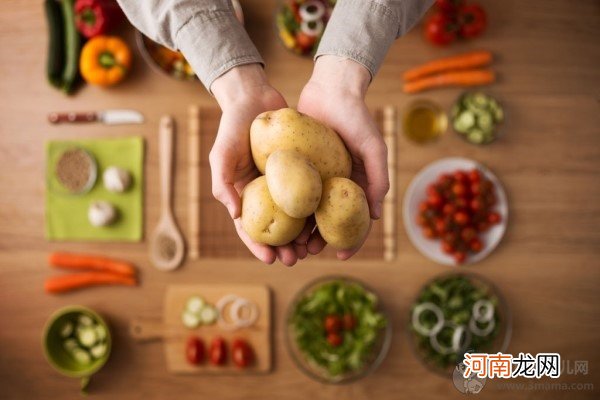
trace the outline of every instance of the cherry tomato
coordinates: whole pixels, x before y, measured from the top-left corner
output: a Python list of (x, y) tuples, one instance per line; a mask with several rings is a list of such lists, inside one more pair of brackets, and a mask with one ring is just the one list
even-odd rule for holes
[(429, 184), (426, 190), (427, 195), (432, 196), (430, 195), (438, 194), (438, 190), (437, 185), (433, 184)]
[(244, 368), (250, 365), (254, 360), (254, 353), (251, 347), (245, 340), (241, 339), (237, 339), (233, 341), (232, 348), (232, 358), (235, 365), (240, 368)]
[(454, 205), (450, 203), (446, 203), (443, 207), (442, 210), (443, 214), (447, 216), (448, 215), (452, 215), (456, 210), (456, 209)]
[(465, 242), (469, 242), (474, 238), (476, 237), (477, 233), (477, 232), (474, 228), (470, 227), (465, 227), (461, 232), (461, 237)]
[(461, 170), (456, 170), (453, 175), (455, 180), (462, 183), (466, 183), (468, 179), (468, 176), (466, 172)]
[(343, 340), (343, 339), (341, 335), (337, 333), (329, 333), (327, 336), (327, 340), (329, 344), (333, 347), (336, 347), (342, 344)]
[(464, 184), (460, 183), (455, 183), (452, 187), (452, 191), (454, 194), (455, 195), (459, 197), (464, 197), (466, 193), (466, 188)]
[(436, 193), (429, 195), (428, 199), (427, 200), (430, 206), (437, 208), (441, 206), (443, 202), (443, 200), (439, 193), (436, 192)]
[(426, 22), (424, 26), (425, 30), (425, 35), (429, 42), (435, 45), (442, 46), (448, 45), (456, 40), (457, 36), (457, 27), (455, 22), (448, 16), (439, 12), (432, 15)]
[(333, 315), (328, 315), (325, 319), (324, 325), (325, 327), (326, 332), (331, 333), (339, 332), (342, 326), (342, 321), (339, 316)]
[(435, 232), (431, 227), (428, 226), (423, 229), (423, 233), (426, 238), (432, 239), (436, 237), (437, 236)]
[(425, 201), (424, 201), (419, 204), (419, 211), (423, 213), (429, 209), (429, 204)]
[(496, 203), (496, 197), (494, 193), (493, 192), (489, 192), (486, 197), (487, 204), (490, 206), (494, 206)]
[(501, 217), (497, 212), (493, 212), (488, 215), (488, 222), (491, 224), (496, 224), (501, 221)]
[(428, 220), (427, 219), (424, 215), (420, 214), (417, 218), (417, 223), (418, 225), (423, 227), (427, 225), (428, 224)]
[(445, 221), (441, 218), (436, 218), (434, 222), (435, 229), (437, 233), (441, 235), (442, 234), (446, 231), (446, 225)]
[(470, 186), (470, 190), (473, 195), (476, 196), (480, 194), (480, 183), (478, 182), (473, 182)]
[(454, 221), (459, 225), (466, 225), (469, 221), (469, 217), (467, 213), (461, 211), (454, 213)]
[(443, 236), (443, 241), (444, 241), (450, 244), (454, 244), (458, 239), (458, 237), (456, 233), (454, 232), (446, 232)]
[(481, 35), (487, 26), (487, 15), (483, 8), (477, 4), (462, 5), (458, 10), (459, 31), (459, 35), (464, 38), (473, 38)]
[(482, 198), (473, 198), (470, 203), (470, 207), (472, 211), (477, 212), (483, 209), (483, 205), (481, 199)]
[(479, 232), (484, 232), (488, 230), (489, 228), (489, 223), (486, 221), (482, 221), (477, 224), (477, 228)]
[(343, 317), (343, 325), (344, 329), (349, 331), (353, 330), (356, 326), (357, 322), (357, 320), (355, 316), (351, 314), (345, 314)]
[(457, 264), (461, 264), (465, 261), (466, 257), (466, 253), (464, 252), (458, 251), (453, 254), (454, 259)]
[(442, 251), (447, 254), (453, 254), (455, 250), (454, 246), (450, 243), (445, 240), (443, 241), (442, 242)]
[(467, 202), (465, 198), (459, 197), (460, 198), (456, 198), (454, 202), (456, 208), (461, 209), (463, 209), (467, 207)]
[(301, 49), (304, 52), (306, 52), (311, 51), (316, 41), (316, 36), (310, 36), (305, 33), (299, 30), (296, 34), (296, 40), (297, 44)]
[(469, 244), (469, 247), (472, 252), (477, 253), (481, 251), (483, 246), (483, 245), (480, 239), (476, 237), (477, 238), (472, 239)]
[(195, 336), (190, 336), (186, 343), (186, 358), (189, 363), (193, 365), (197, 365), (203, 362), (205, 354), (205, 349), (203, 341), (199, 337)]
[(481, 178), (481, 175), (479, 171), (480, 170), (474, 169), (469, 172), (468, 177), (469, 179), (472, 183), (479, 182)]
[(218, 366), (225, 364), (226, 359), (227, 357), (227, 353), (226, 344), (224, 339), (220, 337), (216, 337), (212, 340), (209, 351), (209, 356), (211, 364)]

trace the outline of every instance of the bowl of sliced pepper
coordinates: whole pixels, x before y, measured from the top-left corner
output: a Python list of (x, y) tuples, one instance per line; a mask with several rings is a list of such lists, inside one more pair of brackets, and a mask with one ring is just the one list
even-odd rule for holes
[(275, 17), (275, 21), (276, 33), (284, 47), (296, 54), (303, 56), (311, 57), (315, 54), (327, 23), (336, 4), (336, 0), (284, 0), (278, 8)]

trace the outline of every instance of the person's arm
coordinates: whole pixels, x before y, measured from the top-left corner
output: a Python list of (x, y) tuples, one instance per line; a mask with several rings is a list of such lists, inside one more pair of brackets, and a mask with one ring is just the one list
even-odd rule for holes
[(435, 0), (338, 0), (316, 52), (315, 59), (323, 55), (333, 55), (347, 58), (361, 64), (370, 72), (371, 78), (375, 76), (394, 40), (408, 32), (421, 18)]
[[(298, 110), (324, 122), (338, 132), (352, 156), (353, 163), (352, 179), (364, 189), (367, 198), (372, 220), (381, 217), (383, 199), (389, 188), (387, 161), (387, 149), (380, 133), (364, 101), (369, 84), (377, 72), (387, 52), (395, 39), (408, 31), (421, 17), (432, 4), (434, 0), (338, 0), (316, 53), (313, 74), (303, 90), (298, 103)], [(317, 230), (306, 242), (308, 253), (318, 254), (327, 245)], [(354, 249), (338, 251), (337, 258), (346, 259), (354, 255), (360, 246)]]
[(139, 30), (151, 39), (169, 48), (180, 50), (184, 55), (205, 87), (210, 90), (213, 82), (219, 77), (236, 66), (255, 63), (264, 64), (263, 60), (241, 24), (236, 18), (234, 10), (230, 0), (117, 0), (130, 22)]

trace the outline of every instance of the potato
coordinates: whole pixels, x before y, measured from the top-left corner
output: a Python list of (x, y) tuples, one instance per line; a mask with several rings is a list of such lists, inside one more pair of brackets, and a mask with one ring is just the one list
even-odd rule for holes
[(350, 177), (352, 165), (350, 155), (340, 137), (331, 129), (318, 121), (291, 108), (284, 108), (279, 110), (261, 113), (253, 122), (250, 131), (250, 139), (253, 158), (258, 170), (264, 174), (267, 160), (270, 154), (276, 150), (295, 150), (310, 160), (316, 167), (323, 181), (329, 178), (338, 176), (343, 177)]
[(295, 218), (305, 218), (314, 213), (318, 206), (321, 198), (322, 184), (320, 176), (313, 163), (296, 151), (288, 150), (276, 150), (268, 157), (265, 170), (265, 174), (269, 191), (276, 205), (288, 215)]
[(278, 246), (286, 244), (295, 239), (301, 232), (305, 224), (305, 218), (294, 218), (287, 215), (274, 203), (267, 186), (266, 176), (260, 176), (248, 184), (245, 188), (242, 194), (242, 208), (241, 219), (242, 227), (252, 240), (257, 242), (274, 246)]
[(315, 213), (316, 221), (320, 234), (327, 243), (340, 250), (353, 248), (361, 244), (370, 229), (370, 215), (366, 196), (362, 188), (351, 180), (346, 178), (335, 177), (324, 181), (321, 201)]

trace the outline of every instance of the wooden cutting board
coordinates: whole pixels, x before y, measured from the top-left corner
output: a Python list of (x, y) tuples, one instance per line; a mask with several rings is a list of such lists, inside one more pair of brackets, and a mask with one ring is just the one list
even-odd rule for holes
[[(226, 284), (221, 285), (207, 284), (196, 285), (171, 285), (167, 287), (164, 303), (163, 320), (140, 319), (132, 321), (130, 328), (131, 335), (140, 342), (156, 340), (164, 340), (165, 357), (168, 371), (173, 373), (190, 374), (231, 374), (264, 373), (270, 372), (272, 367), (271, 338), (271, 293), (267, 286), (260, 285)], [(216, 324), (208, 326), (201, 326), (195, 329), (188, 329), (181, 323), (181, 315), (187, 301), (192, 296), (199, 296), (209, 303), (216, 304), (219, 299), (230, 294), (234, 294), (244, 298), (256, 304), (259, 310), (259, 317), (254, 325), (234, 331), (229, 331)], [(247, 368), (241, 369), (236, 367), (231, 360), (231, 344), (236, 337), (246, 340), (254, 350), (255, 362)], [(199, 366), (193, 366), (186, 361), (185, 354), (186, 341), (190, 335), (196, 335), (204, 341), (206, 353), (205, 362)], [(220, 336), (226, 340), (228, 353), (226, 365), (222, 366), (213, 366), (208, 361), (208, 349), (212, 340), (215, 336)]]
[[(199, 256), (203, 258), (236, 258), (253, 257), (239, 238), (232, 222), (224, 206), (212, 197), (211, 186), (212, 186), (209, 160), (209, 153), (216, 136), (220, 120), (221, 112), (218, 108), (207, 107), (200, 110), (200, 187), (201, 187), (199, 216), (200, 220)], [(380, 220), (374, 222), (368, 238), (363, 246), (353, 259), (384, 259), (384, 243), (383, 224)], [(335, 250), (329, 246), (317, 257), (335, 258)], [(382, 110), (377, 110), (373, 114), (382, 132), (383, 115)], [(397, 198), (393, 197), (394, 203)]]

